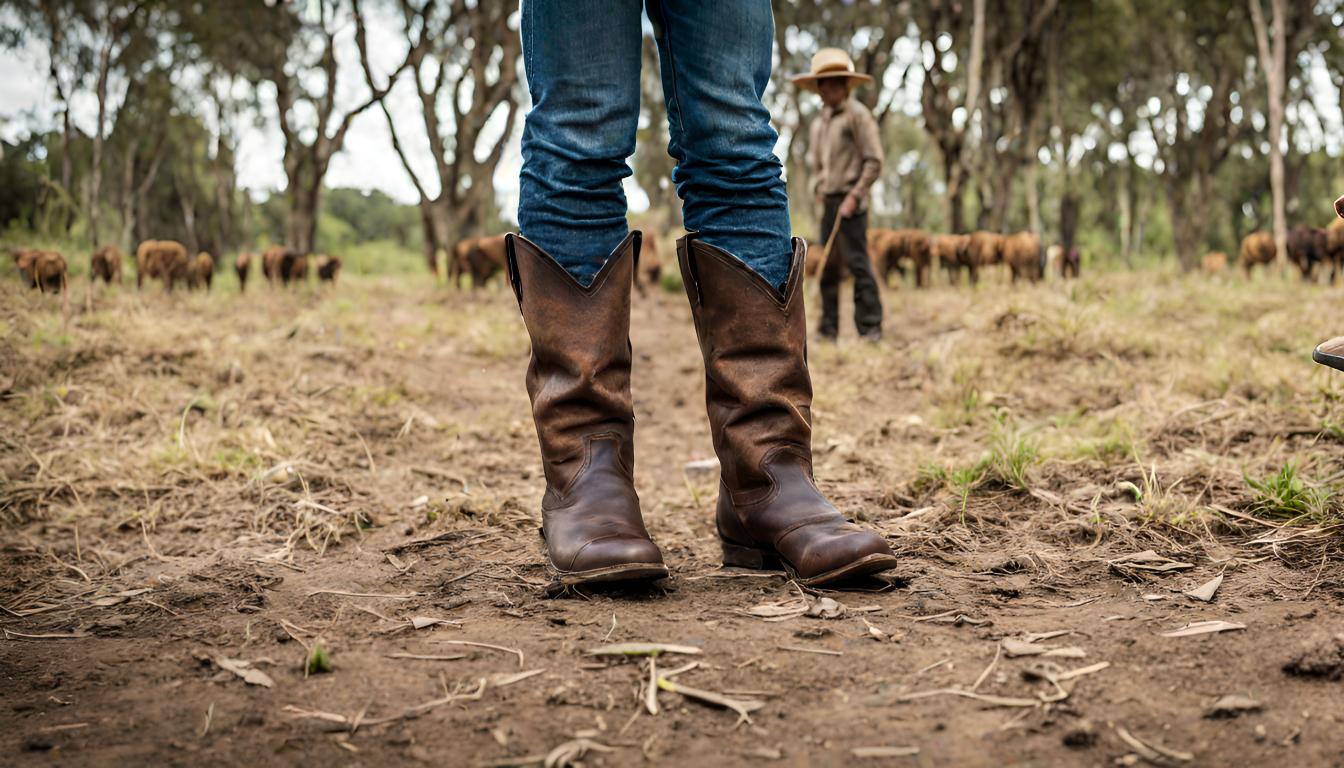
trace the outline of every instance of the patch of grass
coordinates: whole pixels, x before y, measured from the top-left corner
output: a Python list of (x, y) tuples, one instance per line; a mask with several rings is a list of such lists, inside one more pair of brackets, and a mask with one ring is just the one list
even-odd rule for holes
[(1024, 491), (1028, 489), (1030, 484), (1029, 471), (1041, 462), (1041, 456), (1037, 442), (1033, 437), (1009, 428), (1000, 420), (992, 434), (990, 450), (985, 470), (986, 478), (1000, 483), (1012, 489)]
[(1317, 487), (1303, 478), (1295, 460), (1290, 460), (1277, 471), (1260, 480), (1244, 475), (1245, 482), (1255, 491), (1255, 497), (1249, 508), (1250, 513), (1264, 518), (1292, 523), (1302, 522), (1321, 523), (1331, 520), (1333, 489)]

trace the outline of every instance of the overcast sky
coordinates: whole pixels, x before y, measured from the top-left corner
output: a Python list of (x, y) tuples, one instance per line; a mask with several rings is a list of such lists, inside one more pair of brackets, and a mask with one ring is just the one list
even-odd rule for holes
[[(391, 145), (386, 120), (375, 106), (355, 119), (342, 152), (335, 156), (325, 181), (328, 186), (380, 190), (405, 203), (416, 202), (416, 192)], [(11, 140), (35, 126), (50, 128), (56, 121), (56, 102), (49, 80), (46, 48), (38, 43), (17, 50), (0, 52), (0, 136)], [(283, 143), (276, 119), (273, 86), (263, 85), (261, 128), (254, 114), (244, 114), (238, 122), (238, 176), (240, 185), (255, 192), (280, 190), (286, 185), (282, 165)], [(1332, 154), (1340, 154), (1344, 122), (1338, 93), (1319, 58), (1306, 67), (1312, 86), (1315, 113), (1299, 123), (1294, 138), (1311, 146), (1327, 146)], [(431, 194), (437, 192), (437, 179), (424, 130), (419, 100), (409, 79), (405, 75), (386, 100), (412, 164)], [(352, 23), (346, 23), (338, 35), (338, 103), (343, 109), (366, 99), (368, 92), (359, 64)], [(399, 21), (389, 14), (369, 18), (369, 41), (376, 72), (389, 72), (403, 59), (406, 43)], [(494, 179), (502, 212), (506, 219), (516, 220), (518, 173), (521, 160), (519, 145), (525, 103)], [(74, 98), (74, 120), (85, 133), (92, 131), (97, 104), (86, 87)], [(897, 100), (898, 108), (910, 115), (919, 114), (920, 68), (916, 65)], [(631, 179), (627, 179), (627, 194), (634, 213), (647, 208), (647, 198)], [(900, 57), (931, 56), (933, 48), (908, 42), (898, 49)], [(1142, 156), (1151, 154), (1152, 138), (1138, 135), (1130, 143)], [(888, 72), (887, 88), (898, 87), (896, 67)], [(1296, 122), (1296, 110), (1289, 108), (1289, 121)], [(798, 41), (805, 49), (816, 43), (810, 40)], [(1141, 164), (1148, 165), (1150, 158), (1140, 157)]]

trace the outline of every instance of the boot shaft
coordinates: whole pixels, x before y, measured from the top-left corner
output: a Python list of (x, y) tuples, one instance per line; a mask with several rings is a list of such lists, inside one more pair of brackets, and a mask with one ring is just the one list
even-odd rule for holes
[(721, 463), (723, 481), (728, 490), (743, 503), (771, 490), (773, 483), (766, 465), (785, 451), (804, 464), (809, 477), (811, 472), (811, 414), (812, 388), (806, 360), (806, 321), (801, 283), (807, 245), (796, 237), (790, 272), (782, 293), (732, 254), (699, 241), (693, 233), (678, 241), (678, 258), (706, 368), (706, 402), (715, 448)]
[(509, 277), (531, 340), (531, 357), (526, 378), (548, 486), (548, 497), (566, 495), (589, 460), (592, 439), (611, 438), (618, 446), (617, 458), (623, 471), (633, 474), (633, 412), (630, 381), (632, 355), (629, 337), (631, 291), (641, 234), (633, 231), (617, 248), (588, 286), (581, 285), (560, 263), (525, 238), (510, 234), (506, 240)]

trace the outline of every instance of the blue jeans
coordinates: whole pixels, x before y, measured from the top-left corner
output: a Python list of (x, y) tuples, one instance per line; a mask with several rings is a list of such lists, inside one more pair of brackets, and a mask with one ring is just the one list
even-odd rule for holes
[[(522, 143), (519, 218), (520, 232), (545, 250), (585, 285), (627, 234), (627, 205), (621, 181), (632, 173), (626, 159), (633, 153), (640, 110), (641, 0), (522, 0), (521, 30), (527, 79), (533, 105), (526, 117)], [(788, 200), (780, 162), (773, 151), (777, 136), (761, 98), (772, 71), (773, 18), (769, 0), (647, 0), (647, 10), (657, 41), (669, 127), (669, 154), (677, 161), (673, 175), (687, 229), (700, 232), (704, 241), (734, 254), (777, 287), (787, 280), (791, 254)]]

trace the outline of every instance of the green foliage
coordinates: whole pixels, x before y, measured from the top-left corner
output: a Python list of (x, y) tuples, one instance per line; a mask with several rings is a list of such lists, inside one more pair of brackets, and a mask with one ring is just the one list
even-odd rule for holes
[(321, 642), (313, 643), (306, 657), (304, 669), (305, 676), (314, 674), (329, 673), (333, 670), (330, 654)]
[(1258, 516), (1276, 520), (1294, 522), (1321, 522), (1328, 517), (1333, 493), (1331, 489), (1314, 487), (1301, 477), (1296, 461), (1288, 461), (1276, 472), (1260, 480), (1245, 476), (1245, 481), (1255, 492), (1255, 497), (1248, 511)]

